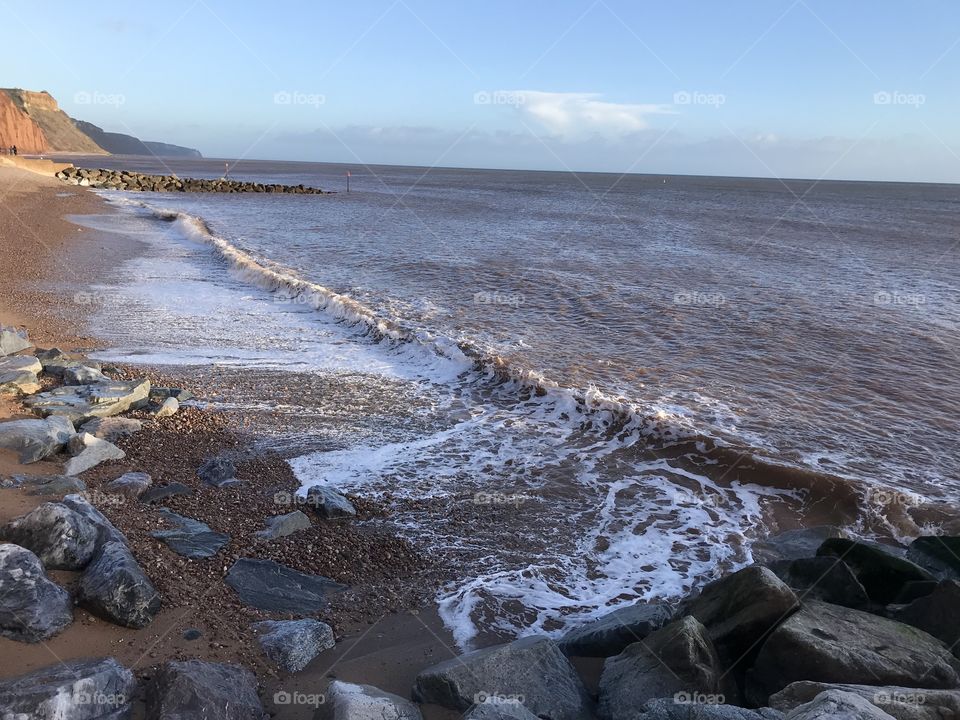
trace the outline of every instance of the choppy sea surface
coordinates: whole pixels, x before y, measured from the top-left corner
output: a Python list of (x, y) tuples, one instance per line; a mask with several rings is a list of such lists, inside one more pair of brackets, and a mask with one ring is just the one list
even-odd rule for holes
[[(461, 552), (463, 573), (438, 596), (441, 614), (464, 648), (480, 633), (554, 633), (636, 599), (674, 598), (723, 569), (751, 562), (751, 542), (777, 530), (826, 522), (850, 525), (867, 535), (901, 539), (952, 524), (960, 482), (957, 436), (960, 389), (960, 191), (958, 186), (378, 167), (244, 161), (231, 168), (232, 178), (325, 187), (337, 195), (104, 193), (120, 214), (81, 218), (91, 228), (131, 233), (146, 242), (147, 252), (116, 271), (116, 281), (85, 289), (97, 335), (112, 344), (107, 356), (142, 363), (223, 366), (315, 375), (340, 392), (309, 393), (279, 401), (268, 387), (247, 402), (268, 405), (280, 418), (274, 438), (305, 487), (326, 482), (348, 492), (463, 502), (497, 517), (469, 531), (424, 512), (394, 517), (395, 529), (424, 547)], [(202, 177), (222, 175), (223, 161), (110, 159), (111, 167)], [(298, 419), (285, 433), (283, 415)], [(343, 192), (348, 168), (353, 192)]]

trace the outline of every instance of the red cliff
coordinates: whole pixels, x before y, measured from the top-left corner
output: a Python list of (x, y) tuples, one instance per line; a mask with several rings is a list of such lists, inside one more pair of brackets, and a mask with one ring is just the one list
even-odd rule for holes
[(4, 151), (11, 146), (16, 145), (20, 153), (44, 153), (50, 150), (45, 136), (39, 125), (25, 112), (19, 108), (6, 91), (0, 90), (0, 146)]

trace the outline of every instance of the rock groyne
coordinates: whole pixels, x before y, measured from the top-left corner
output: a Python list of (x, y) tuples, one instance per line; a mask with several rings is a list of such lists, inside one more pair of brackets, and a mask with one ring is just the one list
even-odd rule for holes
[(133, 191), (176, 192), (212, 192), (235, 193), (241, 192), (262, 193), (318, 194), (330, 194), (320, 189), (301, 185), (268, 184), (224, 178), (212, 179), (182, 178), (175, 175), (152, 175), (123, 170), (93, 169), (70, 167), (56, 173), (56, 177), (70, 184), (94, 188)]

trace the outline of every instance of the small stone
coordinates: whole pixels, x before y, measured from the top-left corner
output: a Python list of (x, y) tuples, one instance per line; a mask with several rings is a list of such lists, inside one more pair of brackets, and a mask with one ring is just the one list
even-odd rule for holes
[(173, 397), (167, 397), (160, 406), (154, 413), (154, 418), (165, 418), (176, 414), (179, 409), (179, 403), (177, 399)]

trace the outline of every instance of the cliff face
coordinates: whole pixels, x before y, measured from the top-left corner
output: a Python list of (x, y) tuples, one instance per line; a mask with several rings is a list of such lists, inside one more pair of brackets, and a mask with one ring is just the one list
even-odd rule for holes
[(0, 147), (5, 150), (11, 146), (16, 145), (19, 152), (28, 153), (43, 153), (49, 150), (47, 141), (39, 125), (17, 106), (6, 92), (0, 91)]
[(101, 147), (112, 154), (137, 155), (165, 157), (202, 157), (199, 151), (181, 146), (159, 142), (143, 141), (131, 135), (105, 131), (101, 128), (91, 123), (80, 120), (74, 120), (76, 127), (89, 137)]
[(106, 154), (105, 150), (77, 128), (70, 117), (60, 109), (55, 99), (48, 92), (35, 92), (18, 89), (8, 89), (3, 91), (21, 112), (25, 114), (39, 126), (47, 143), (46, 152), (73, 152), (89, 154)]

